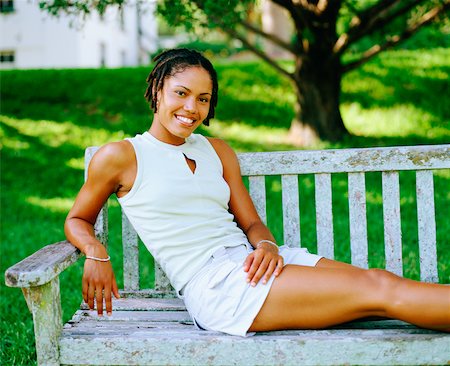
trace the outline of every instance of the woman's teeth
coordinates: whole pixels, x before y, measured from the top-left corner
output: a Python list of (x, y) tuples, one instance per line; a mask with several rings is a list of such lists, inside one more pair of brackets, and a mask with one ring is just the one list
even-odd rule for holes
[(193, 125), (195, 121), (191, 119), (186, 117), (180, 116), (177, 115), (176, 118), (185, 125)]

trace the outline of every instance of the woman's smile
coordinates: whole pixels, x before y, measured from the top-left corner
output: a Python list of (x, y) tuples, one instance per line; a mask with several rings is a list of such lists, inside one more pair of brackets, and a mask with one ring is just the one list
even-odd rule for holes
[(150, 131), (152, 135), (160, 140), (170, 144), (178, 145), (183, 144), (185, 140), (202, 122), (208, 115), (210, 108), (210, 103), (212, 92), (212, 82), (211, 77), (207, 71), (200, 67), (190, 67), (167, 78), (162, 89), (159, 93), (158, 98), (158, 108), (156, 113)]
[(178, 120), (180, 124), (187, 127), (193, 127), (196, 121), (195, 119), (190, 118), (180, 115), (175, 114), (176, 119)]

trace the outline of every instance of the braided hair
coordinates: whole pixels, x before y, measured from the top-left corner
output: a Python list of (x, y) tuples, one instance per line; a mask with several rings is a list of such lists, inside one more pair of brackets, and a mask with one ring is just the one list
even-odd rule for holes
[(197, 51), (184, 48), (165, 50), (154, 58), (156, 64), (146, 80), (148, 84), (144, 97), (149, 102), (154, 113), (157, 113), (157, 93), (163, 88), (165, 79), (185, 70), (190, 67), (203, 67), (209, 74), (213, 85), (211, 98), (209, 112), (202, 124), (209, 126), (209, 120), (214, 117), (216, 107), (218, 98), (218, 84), (216, 71), (210, 61)]

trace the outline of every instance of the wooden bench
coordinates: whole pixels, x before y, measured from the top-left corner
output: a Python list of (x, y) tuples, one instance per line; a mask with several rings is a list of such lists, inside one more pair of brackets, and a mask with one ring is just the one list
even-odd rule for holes
[[(245, 338), (213, 332), (196, 330), (181, 300), (177, 299), (166, 277), (156, 265), (155, 289), (139, 289), (138, 237), (123, 216), (124, 291), (122, 299), (113, 301), (114, 311), (112, 317), (98, 317), (95, 312), (82, 307), (66, 325), (62, 325), (58, 274), (82, 257), (79, 251), (66, 241), (47, 246), (6, 271), (7, 286), (21, 287), (34, 320), (38, 364), (43, 365), (233, 365), (333, 365), (347, 364), (370, 365), (393, 364), (397, 365), (448, 364), (450, 360), (450, 335), (421, 329), (395, 320), (355, 322), (325, 330), (279, 331), (259, 333), (253, 337)], [(416, 181), (420, 271), (421, 281), (438, 282), (433, 177), (432, 169), (450, 169), (450, 145), (431, 146), (305, 151), (246, 153), (239, 154), (243, 175), (248, 176), (250, 192), (262, 219), (266, 221), (265, 176), (281, 175), (284, 234), (284, 243), (290, 246), (298, 246), (300, 240), (298, 174), (314, 174), (318, 253), (330, 258), (334, 257), (331, 173), (348, 173), (348, 192), (351, 247), (351, 263), (368, 268), (365, 172), (382, 171), (384, 231), (386, 269), (402, 276), (402, 239), (400, 219), (399, 170), (416, 170)], [(99, 215), (96, 225), (96, 233), (106, 246), (107, 240), (107, 206)], [(96, 148), (87, 148), (86, 163), (88, 163)]]

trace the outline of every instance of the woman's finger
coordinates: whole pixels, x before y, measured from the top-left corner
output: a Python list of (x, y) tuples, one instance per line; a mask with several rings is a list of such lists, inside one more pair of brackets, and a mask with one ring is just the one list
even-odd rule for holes
[(112, 285), (108, 284), (106, 285), (105, 286), (104, 292), (105, 306), (107, 314), (107, 315), (111, 315), (112, 313), (112, 299), (111, 286)]
[(266, 258), (264, 258), (260, 263), (258, 266), (256, 271), (251, 281), (251, 286), (256, 286), (256, 285), (267, 270), (268, 266), (269, 266), (270, 260)]
[(264, 275), (262, 282), (263, 284), (267, 284), (267, 283), (274, 272), (276, 268), (277, 264), (277, 261), (275, 260), (271, 260), (267, 269)]
[(284, 267), (284, 258), (281, 256), (279, 256), (277, 263), (276, 270), (275, 268), (274, 275), (275, 277), (279, 276), (279, 275), (282, 271)]
[(117, 283), (115, 277), (115, 275), (113, 273), (112, 290), (114, 295), (116, 299), (120, 298), (120, 296)]
[(95, 288), (93, 283), (88, 283), (87, 296), (87, 302), (89, 309), (93, 310), (94, 308), (94, 304)]
[(245, 272), (248, 272), (250, 268), (253, 261), (254, 256), (254, 252), (253, 252), (249, 254), (243, 264), (243, 268)]
[(103, 314), (103, 289), (101, 286), (97, 286), (96, 289), (96, 298), (97, 312), (99, 316), (102, 316)]
[(83, 276), (82, 281), (82, 295), (83, 299), (86, 304), (88, 303), (88, 283), (87, 279)]
[(247, 282), (251, 282), (253, 279), (264, 257), (265, 256), (257, 255), (254, 251), (253, 259), (249, 271), (248, 269)]

